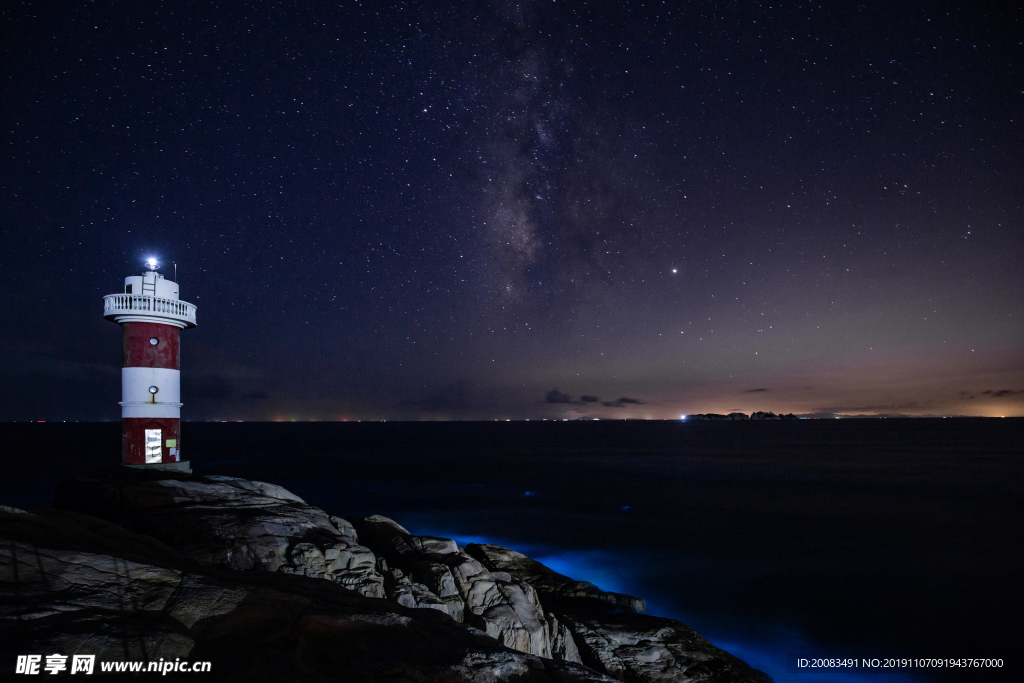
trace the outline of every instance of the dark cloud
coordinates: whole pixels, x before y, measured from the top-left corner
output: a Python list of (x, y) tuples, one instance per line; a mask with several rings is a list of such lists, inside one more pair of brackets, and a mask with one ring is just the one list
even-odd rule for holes
[(756, 388), (754, 389), (746, 390), (745, 393), (758, 393), (770, 391), (769, 390), (768, 388)]
[(642, 405), (645, 403), (642, 400), (625, 397), (621, 397), (614, 401), (603, 402), (603, 405), (607, 407), (613, 407), (618, 408), (630, 404)]
[(912, 414), (900, 412), (877, 412), (866, 414), (862, 413), (856, 414), (849, 414), (826, 412), (816, 412), (799, 414), (798, 417), (810, 419), (870, 419), (893, 418), (928, 417), (942, 417), (942, 416), (930, 414)]
[(471, 406), (470, 393), (468, 382), (461, 380), (447, 385), (416, 402), (410, 402), (411, 405), (433, 411), (456, 411), (465, 410)]
[(12, 356), (0, 361), (0, 375), (11, 376), (29, 376), (62, 379), (71, 379), (92, 380), (111, 377), (120, 375), (120, 368), (113, 364), (84, 362), (80, 359), (56, 357), (45, 355), (30, 354), (16, 361)]
[(1024, 394), (1024, 390), (1014, 390), (1005, 389), (1001, 390), (988, 390), (981, 393), (984, 395), (997, 398)]
[(815, 410), (814, 413), (834, 414), (854, 412), (862, 412), (883, 413), (888, 414), (892, 411), (896, 411), (902, 414), (902, 411), (914, 411), (921, 410), (928, 407), (915, 401), (899, 404), (881, 404), (877, 405), (822, 407)]
[(965, 391), (960, 391), (957, 396), (962, 400), (971, 400), (977, 398), (971, 392)]
[(595, 403), (600, 401), (599, 396), (589, 395), (582, 395), (579, 400), (583, 403)]
[(568, 394), (563, 393), (558, 389), (556, 388), (546, 393), (545, 401), (548, 403), (557, 404), (567, 404), (572, 402), (572, 397)]
[(246, 398), (257, 400), (262, 400), (268, 398), (268, 394), (263, 391), (251, 391), (246, 394)]
[(192, 399), (226, 400), (236, 392), (236, 385), (230, 380), (220, 375), (212, 374), (194, 378), (184, 373), (182, 379), (182, 392), (184, 397)]
[[(121, 389), (119, 371), (116, 375), (90, 378), (62, 377), (54, 378), (36, 374), (21, 376), (5, 376), (0, 373), (0, 414), (11, 420), (66, 420), (87, 421), (119, 419), (121, 411), (118, 405)], [(91, 403), (69, 404), (69, 396), (91, 396)]]

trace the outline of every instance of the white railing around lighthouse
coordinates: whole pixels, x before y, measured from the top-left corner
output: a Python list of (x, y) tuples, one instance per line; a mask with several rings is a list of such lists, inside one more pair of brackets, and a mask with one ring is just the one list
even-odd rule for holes
[(196, 313), (197, 307), (193, 304), (181, 300), (131, 294), (112, 294), (104, 296), (104, 317), (135, 314), (150, 315), (170, 318), (182, 321), (192, 326), (196, 325)]

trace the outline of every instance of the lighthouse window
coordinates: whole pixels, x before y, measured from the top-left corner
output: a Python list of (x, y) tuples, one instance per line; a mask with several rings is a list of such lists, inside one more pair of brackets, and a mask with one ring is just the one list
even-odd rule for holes
[(156, 345), (160, 342), (159, 341), (157, 338), (153, 337), (154, 338), (150, 338), (149, 342), (150, 344), (155, 346)]
[(132, 285), (130, 284), (126, 284), (125, 287), (125, 293), (128, 294), (132, 294)]

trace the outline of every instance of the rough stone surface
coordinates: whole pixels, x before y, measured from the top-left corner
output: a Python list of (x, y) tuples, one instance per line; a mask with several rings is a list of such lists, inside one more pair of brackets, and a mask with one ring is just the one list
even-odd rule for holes
[(477, 558), (493, 571), (504, 572), (528, 583), (544, 594), (564, 598), (579, 598), (604, 603), (622, 610), (634, 612), (646, 612), (646, 604), (644, 599), (625, 594), (603, 591), (590, 582), (578, 581), (560, 574), (519, 552), (491, 544), (468, 544), (465, 552)]
[(553, 622), (547, 618), (536, 591), (529, 583), (505, 573), (492, 574), (486, 567), (450, 539), (413, 535), (394, 520), (377, 515), (350, 518), (361, 540), (381, 557), (389, 598), (407, 606), (419, 606), (445, 610), (454, 618), (476, 627), (510, 648), (544, 657), (579, 661), (575, 646), (565, 644), (568, 633), (551, 631)]
[(357, 543), (357, 536), (351, 524), (303, 502), (301, 498), (276, 485), (222, 476), (207, 476), (197, 481), (179, 479), (66, 481), (57, 490), (57, 506), (103, 516), (129, 528), (156, 537), (201, 564), (238, 570), (257, 570), (290, 573), (331, 580), (368, 597), (384, 597), (384, 578), (377, 572), (373, 553)]
[[(387, 601), (365, 598), (332, 582), (268, 572), (233, 572), (199, 565), (172, 549), (94, 518), (62, 511), (0, 507), (0, 659), (9, 662), (24, 653), (96, 654), (98, 671), (103, 661), (210, 661), (216, 681), (418, 681), (426, 683), (613, 683), (611, 678), (576, 664), (541, 658), (506, 648), (496, 641), (433, 610), (408, 610)], [(195, 680), (195, 675), (170, 675), (160, 680)]]
[[(568, 632), (564, 642), (578, 650), (579, 661), (592, 668), (629, 683), (708, 681), (718, 683), (771, 680), (764, 674), (751, 668), (742, 661), (715, 647), (681, 622), (639, 613), (646, 607), (641, 599), (623, 594), (605, 592), (586, 582), (579, 582), (558, 573), (521, 553), (495, 545), (471, 544), (465, 549), (481, 561), (496, 574), (501, 573), (520, 579), (536, 587), (549, 609), (554, 610), (548, 616)], [(613, 613), (609, 607), (621, 610)]]
[(108, 659), (205, 658), (229, 667), (225, 680), (612, 681), (636, 683), (768, 681), (768, 677), (718, 649), (680, 622), (644, 615), (645, 601), (564, 576), (516, 551), (494, 545), (472, 544), (463, 549), (450, 539), (414, 535), (392, 519), (377, 515), (343, 518), (327, 514), (277, 485), (234, 478), (121, 472), (108, 478), (61, 483), (56, 496), (58, 507), (104, 518), (64, 511), (0, 506), (0, 639), (11, 652), (101, 653)]
[(639, 614), (617, 613), (585, 617), (562, 616), (574, 635), (585, 665), (625, 682), (665, 682), (736, 683), (771, 679), (733, 656), (715, 647), (682, 623), (674, 620)]

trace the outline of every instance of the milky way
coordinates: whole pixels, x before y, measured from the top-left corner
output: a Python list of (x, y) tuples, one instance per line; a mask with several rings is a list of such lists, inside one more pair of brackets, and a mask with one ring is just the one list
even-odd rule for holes
[(678, 417), (681, 413), (768, 410), (805, 414), (1021, 414), (1024, 410), (1021, 127), (1020, 15), (989, 10), (791, 5), (516, 3), (471, 3), (448, 7), (356, 2), (294, 9), (258, 4), (195, 8), (20, 4), (4, 11), (2, 222), (4, 319), (18, 321), (0, 336), (0, 415), (8, 419), (115, 419), (118, 384), (117, 328), (101, 319), (99, 302), (154, 255), (171, 277), (176, 263), (183, 298), (198, 303), (200, 326), (183, 336), (183, 400), (186, 419), (496, 419), (596, 417)]

